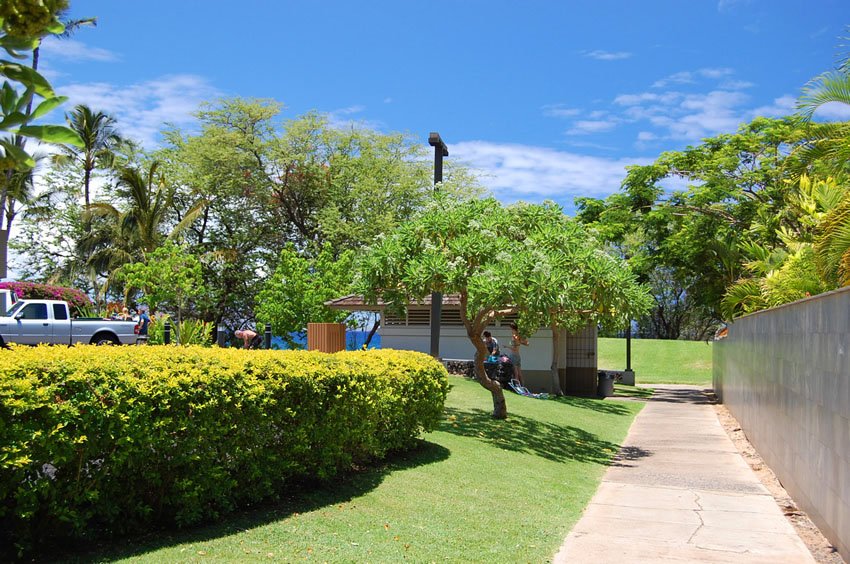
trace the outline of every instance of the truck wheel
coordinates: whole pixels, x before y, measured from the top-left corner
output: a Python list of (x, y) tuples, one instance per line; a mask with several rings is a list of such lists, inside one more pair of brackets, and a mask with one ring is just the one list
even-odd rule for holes
[(111, 335), (107, 334), (98, 334), (93, 337), (91, 343), (99, 346), (112, 345), (116, 345), (120, 344), (117, 338)]

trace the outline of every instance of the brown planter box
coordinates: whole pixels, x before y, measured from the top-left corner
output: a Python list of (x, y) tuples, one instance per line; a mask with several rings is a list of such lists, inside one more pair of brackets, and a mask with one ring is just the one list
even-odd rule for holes
[(307, 332), (308, 350), (332, 353), (345, 350), (346, 334), (346, 326), (342, 323), (308, 323)]

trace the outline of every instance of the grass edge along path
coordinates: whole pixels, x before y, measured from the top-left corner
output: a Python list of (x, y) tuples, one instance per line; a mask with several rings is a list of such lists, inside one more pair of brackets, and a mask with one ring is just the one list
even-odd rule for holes
[[(710, 386), (712, 377), (712, 343), (703, 341), (663, 340), (649, 339), (631, 339), (632, 367), (635, 372), (637, 384), (686, 384)], [(625, 369), (625, 339), (613, 338), (598, 338), (598, 365), (600, 369), (619, 370)]]
[(384, 562), (403, 560), (469, 562), (496, 561), (546, 561), (553, 556), (595, 492), (603, 474), (643, 404), (639, 402), (577, 398), (541, 400), (508, 394), (509, 420), (498, 421), (491, 419), (492, 397), (475, 382), (452, 375), (445, 420), (439, 429), (424, 436), (418, 449), (397, 456), (379, 467), (364, 470), (332, 483), (308, 489), (271, 506), (233, 515), (221, 523), (184, 531), (171, 531), (129, 541), (118, 541), (75, 560), (96, 561), (126, 559), (143, 562), (204, 561), (253, 561), (259, 558), (281, 561)]

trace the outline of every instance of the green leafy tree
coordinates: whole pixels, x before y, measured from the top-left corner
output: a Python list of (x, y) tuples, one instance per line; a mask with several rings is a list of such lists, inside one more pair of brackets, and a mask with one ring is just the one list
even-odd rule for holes
[(146, 261), (127, 264), (121, 268), (120, 275), (126, 284), (125, 292), (129, 293), (134, 288), (142, 291), (144, 300), (154, 311), (161, 308), (169, 308), (177, 319), (178, 327), (182, 322), (183, 314), (192, 298), (205, 293), (200, 260), (184, 247), (169, 241), (146, 255)]
[[(306, 260), (313, 261), (327, 243), (337, 257), (347, 249), (358, 249), (422, 209), (433, 190), (429, 163), (418, 144), (399, 134), (386, 135), (366, 130), (335, 130), (318, 114), (310, 114), (283, 122), (279, 116), (281, 105), (275, 101), (235, 98), (204, 105), (198, 113), (199, 133), (189, 134), (176, 130), (166, 131), (167, 147), (155, 154), (175, 186), (171, 207), (172, 221), (181, 222), (197, 200), (207, 204), (182, 235), (204, 258), (204, 277), (210, 293), (203, 315), (206, 320), (236, 324), (255, 317), (256, 299), (268, 275), (275, 271), (283, 249), (291, 243)], [(454, 185), (459, 198), (478, 190), (468, 181)], [(464, 170), (457, 170), (455, 176), (465, 176)]]
[[(24, 148), (24, 138), (33, 138), (43, 142), (79, 146), (83, 143), (76, 133), (65, 126), (33, 124), (66, 101), (66, 97), (58, 96), (47, 80), (32, 67), (10, 60), (1, 60), (0, 65), (0, 77), (4, 81), (0, 93), (0, 174), (4, 178), (0, 189), (0, 247), (0, 277), (6, 276), (6, 254), (11, 220), (7, 212), (10, 198), (14, 200), (15, 174), (26, 173), (35, 167), (35, 159)], [(0, 46), (10, 58), (20, 61), (28, 58), (30, 53), (38, 47), (41, 37), (47, 34), (61, 34), (66, 27), (57, 19), (57, 14), (67, 7), (67, 0), (9, 0), (0, 4)], [(33, 109), (33, 101), (40, 98), (39, 102)]]
[[(622, 191), (603, 201), (586, 199), (578, 200), (579, 220), (595, 229), (631, 263), (641, 280), (651, 284), (656, 304), (651, 313), (640, 325), (652, 327), (651, 336), (663, 338), (708, 338), (723, 318), (720, 305), (728, 287), (745, 274), (744, 264), (755, 258), (747, 255), (748, 243), (757, 242), (769, 249), (783, 246), (779, 228), (784, 228), (801, 240), (812, 236), (812, 226), (789, 208), (789, 200), (798, 191), (791, 170), (797, 159), (793, 149), (806, 139), (806, 128), (795, 118), (772, 119), (758, 118), (733, 134), (722, 134), (682, 151), (664, 153), (651, 165), (630, 167)], [(685, 184), (684, 188), (669, 190), (672, 181)]]
[(348, 316), (346, 312), (335, 311), (325, 306), (325, 302), (349, 293), (352, 280), (353, 251), (346, 251), (335, 257), (330, 245), (325, 245), (313, 260), (297, 252), (293, 244), (289, 244), (281, 251), (277, 268), (264, 285), (258, 297), (256, 315), (261, 322), (271, 323), (274, 333), (281, 336), (290, 348), (298, 347), (297, 341), (292, 337), (292, 333), (305, 333), (308, 323), (336, 323), (345, 321)]
[(595, 238), (553, 204), (535, 205), (521, 203), (505, 208), (492, 198), (459, 203), (438, 197), (436, 202), (420, 216), (402, 225), (370, 248), (360, 262), (357, 288), (371, 304), (381, 300), (398, 311), (410, 303), (420, 301), (433, 292), (458, 295), (460, 302), (460, 313), (468, 337), (476, 350), (475, 369), (479, 382), (492, 394), (495, 418), (506, 418), (507, 410), (501, 385), (487, 377), (483, 363), (488, 353), (480, 335), (495, 317), (518, 313), (520, 330), (524, 335), (543, 326), (574, 329), (589, 322), (625, 323), (631, 316), (641, 313), (648, 305), (646, 293), (637, 284), (624, 263), (605, 252)]

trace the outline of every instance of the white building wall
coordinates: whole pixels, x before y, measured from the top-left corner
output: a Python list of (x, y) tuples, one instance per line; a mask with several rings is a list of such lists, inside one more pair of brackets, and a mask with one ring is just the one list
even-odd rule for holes
[[(409, 350), (430, 353), (430, 327), (426, 325), (414, 326), (405, 326), (389, 325), (380, 328), (381, 338), (381, 347), (386, 349)], [(550, 370), (552, 355), (551, 329), (542, 329), (529, 338), (529, 346), (521, 346), (521, 355), (523, 371)], [(443, 326), (440, 333), (440, 356), (445, 359), (473, 360), (475, 352), (474, 348), (463, 327), (453, 326)], [(499, 342), (502, 351), (506, 353), (511, 337), (510, 328), (491, 327), (487, 328)]]

